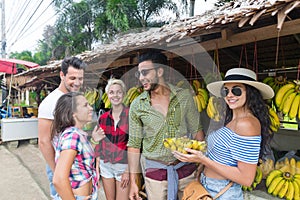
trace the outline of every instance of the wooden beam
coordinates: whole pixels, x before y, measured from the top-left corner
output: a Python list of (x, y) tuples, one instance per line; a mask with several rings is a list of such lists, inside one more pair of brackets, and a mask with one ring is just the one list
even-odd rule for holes
[[(273, 24), (275, 25), (272, 25), (256, 29), (254, 29), (244, 32), (231, 35), (227, 40), (223, 40), (222, 38), (215, 39), (198, 43), (204, 48), (202, 52), (207, 51), (215, 50), (217, 44), (219, 49), (230, 47), (237, 46), (244, 44), (251, 43), (256, 41), (260, 41), (270, 39), (277, 38), (278, 34), (277, 24)], [(293, 35), (294, 34), (300, 33), (300, 19), (289, 21), (288, 21), (284, 23), (282, 28), (280, 32), (279, 31), (279, 36)], [(191, 49), (191, 45), (187, 45), (174, 49), (174, 51), (179, 52), (181, 52), (181, 55), (188, 55), (196, 53), (203, 53), (201, 52), (195, 52), (195, 49)]]

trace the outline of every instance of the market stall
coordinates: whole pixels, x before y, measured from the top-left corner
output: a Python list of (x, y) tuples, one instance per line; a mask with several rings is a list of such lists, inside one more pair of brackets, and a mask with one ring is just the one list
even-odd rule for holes
[[(205, 90), (205, 85), (208, 81), (208, 74), (217, 75), (221, 79), (219, 72), (225, 72), (229, 69), (237, 66), (254, 69), (260, 82), (270, 77), (275, 81), (268, 83), (273, 85), (276, 94), (280, 87), (294, 80), (299, 80), (300, 62), (300, 2), (295, 0), (277, 1), (262, 0), (254, 1), (236, 1), (221, 8), (210, 11), (202, 15), (176, 21), (162, 27), (150, 29), (123, 35), (110, 44), (101, 45), (93, 51), (85, 52), (76, 55), (84, 60), (90, 65), (85, 74), (85, 89), (95, 91), (105, 87), (107, 77), (113, 76), (123, 79), (129, 89), (133, 88), (133, 92), (128, 92), (131, 96), (125, 98), (130, 102), (139, 92), (136, 79), (134, 79), (134, 73), (137, 62), (137, 56), (147, 47), (163, 49), (169, 59), (169, 63), (172, 69), (178, 76), (169, 75), (169, 82), (178, 84), (182, 78), (193, 88), (199, 87), (195, 80), (200, 82), (201, 88)], [(299, 117), (290, 118), (288, 113), (283, 113), (279, 105), (271, 102), (270, 106), (274, 109), (276, 121), (274, 132), (274, 137), (271, 143), (271, 147), (274, 153), (273, 162), (284, 159), (286, 154), (293, 151), (299, 153), (300, 145)], [(54, 78), (60, 63), (58, 60), (40, 69), (33, 69), (16, 77), (19, 87), (25, 89), (31, 87), (38, 88), (42, 85), (48, 87), (55, 82)], [(256, 195), (266, 199), (273, 199), (275, 198), (266, 192), (265, 178), (251, 191), (245, 192), (248, 199), (256, 198), (250, 195)], [(214, 118), (209, 116), (207, 105), (198, 109), (205, 119)], [(102, 97), (102, 106), (106, 107), (110, 104)], [(42, 78), (36, 75), (35, 73), (41, 74)]]

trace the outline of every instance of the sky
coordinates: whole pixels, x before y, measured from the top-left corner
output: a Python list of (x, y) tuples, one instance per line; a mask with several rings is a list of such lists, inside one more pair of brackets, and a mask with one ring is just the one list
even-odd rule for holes
[(20, 52), (28, 49), (32, 51), (36, 49), (38, 40), (43, 38), (42, 34), (46, 25), (53, 25), (55, 21), (55, 12), (51, 4), (52, 0), (5, 0), (5, 19), (6, 41), (7, 45), (6, 48), (6, 53), (15, 52)]
[[(20, 52), (24, 50), (29, 50), (34, 52), (37, 47), (38, 40), (43, 38), (42, 34), (47, 24), (48, 25), (53, 25), (55, 21), (55, 12), (51, 4), (52, 0), (5, 0), (5, 16), (6, 44), (7, 42), (6, 51), (7, 55), (12, 52)], [(211, 9), (216, 0), (195, 0), (195, 15), (203, 13), (206, 9)], [(73, 0), (76, 2), (80, 0)], [(0, 16), (1, 20), (3, 18)]]

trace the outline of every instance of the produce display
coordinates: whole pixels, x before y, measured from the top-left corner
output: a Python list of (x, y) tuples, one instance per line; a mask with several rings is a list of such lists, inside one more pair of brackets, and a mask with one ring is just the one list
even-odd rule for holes
[(206, 142), (204, 141), (193, 140), (186, 137), (181, 137), (179, 138), (165, 138), (163, 141), (164, 146), (169, 149), (173, 151), (175, 150), (185, 154), (187, 154), (187, 152), (184, 148), (188, 148), (201, 151), (204, 152), (206, 151)]
[(269, 112), (270, 122), (271, 120), (270, 128), (273, 132), (277, 132), (280, 127), (280, 120), (276, 112), (273, 108), (269, 108)]
[(125, 96), (123, 101), (124, 105), (129, 106), (136, 97), (140, 95), (143, 91), (144, 90), (140, 87), (139, 87), (133, 86), (135, 87), (132, 87), (127, 91), (126, 96)]
[(278, 169), (275, 168), (274, 170), (270, 172), (266, 179), (266, 183), (267, 191), (268, 193), (274, 195), (272, 196), (277, 196), (280, 198), (284, 198), (288, 200), (296, 200), (300, 199), (300, 195), (299, 191), (300, 185), (300, 161), (297, 161), (293, 158), (290, 159), (286, 158), (283, 162), (283, 166), (282, 166)]
[(212, 96), (211, 96), (208, 101), (207, 109), (206, 110), (208, 117), (214, 120), (215, 121), (220, 121), (221, 117), (220, 111), (221, 109), (221, 103), (219, 101), (222, 99)]
[(274, 170), (274, 160), (272, 159), (267, 159), (265, 160), (259, 159), (259, 164), (258, 168), (260, 168), (262, 172), (262, 178), (265, 179), (266, 179), (269, 173)]
[(256, 169), (256, 173), (253, 183), (252, 182), (251, 186), (242, 186), (242, 189), (245, 191), (251, 191), (256, 188), (259, 183), (261, 183), (263, 175), (261, 168), (257, 167)]
[(288, 115), (290, 119), (294, 119), (297, 115), (298, 119), (300, 119), (300, 105), (299, 107), (300, 99), (300, 81), (293, 81), (295, 82), (290, 82), (280, 88), (276, 94), (275, 99), (275, 104), (277, 107), (278, 111), (282, 111), (283, 113)]
[(285, 78), (287, 77), (280, 76), (276, 77), (272, 76), (269, 76), (265, 78), (262, 82), (269, 85), (274, 91), (275, 95), (281, 87), (288, 83), (287, 79)]

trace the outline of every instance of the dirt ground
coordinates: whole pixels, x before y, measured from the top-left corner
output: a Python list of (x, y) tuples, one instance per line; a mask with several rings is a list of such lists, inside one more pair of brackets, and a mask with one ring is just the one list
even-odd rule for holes
[[(45, 166), (45, 162), (41, 154), (35, 141), (21, 140), (16, 148), (16, 143), (4, 143), (0, 144), (0, 200), (4, 199), (15, 200), (45, 200), (50, 199), (49, 193), (48, 180), (46, 174)], [(103, 192), (103, 186), (99, 193), (99, 200), (104, 200), (106, 199)]]

